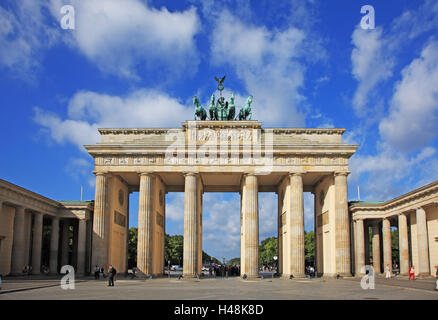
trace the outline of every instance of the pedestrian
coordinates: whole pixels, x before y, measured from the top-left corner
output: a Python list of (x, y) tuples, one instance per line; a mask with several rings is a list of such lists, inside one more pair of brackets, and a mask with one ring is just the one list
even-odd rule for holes
[(114, 286), (114, 279), (116, 275), (117, 272), (115, 268), (111, 265), (109, 265), (108, 276), (109, 277), (108, 282), (108, 286)]
[(436, 270), (436, 286), (435, 290), (437, 290), (438, 292), (438, 265), (435, 266)]
[(137, 268), (134, 266), (132, 269), (132, 279), (136, 277), (136, 272)]
[[(2, 276), (0, 273), (0, 291), (2, 288)], [(437, 269), (437, 276), (438, 274), (438, 267)], [(438, 279), (437, 282), (438, 284)]]
[(390, 279), (391, 277), (390, 266), (388, 263), (386, 267), (385, 266), (386, 275), (386, 279)]
[(414, 266), (411, 266), (409, 270), (409, 280), (410, 280), (412, 276), (414, 281), (415, 279), (415, 271)]
[(100, 278), (100, 273), (99, 275), (100, 271), (100, 267), (99, 269), (98, 265), (96, 265), (94, 270), (94, 274), (95, 280), (99, 280)]
[(104, 273), (104, 269), (102, 266), (100, 269), (100, 276), (101, 274), (102, 278), (105, 278), (106, 277)]

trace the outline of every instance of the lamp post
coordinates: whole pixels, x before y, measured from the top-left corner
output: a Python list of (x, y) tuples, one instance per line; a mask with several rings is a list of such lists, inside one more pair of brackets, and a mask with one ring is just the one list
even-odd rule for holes
[[(276, 266), (276, 272), (274, 273), (278, 273), (278, 258), (279, 257), (275, 256), (273, 258), (275, 262)], [(272, 279), (274, 275), (275, 274), (272, 274)]]
[[(223, 257), (223, 271), (222, 276), (224, 276), (225, 274), (224, 273), (227, 273), (225, 264), (226, 263), (226, 259), (227, 258)], [(229, 275), (226, 274), (226, 275), (227, 276)]]

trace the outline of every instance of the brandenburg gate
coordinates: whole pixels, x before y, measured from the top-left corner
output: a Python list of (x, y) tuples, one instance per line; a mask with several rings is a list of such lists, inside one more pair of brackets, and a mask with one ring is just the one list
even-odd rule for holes
[[(99, 129), (102, 139), (98, 144), (84, 146), (95, 160), (96, 181), (92, 247), (92, 265), (106, 266), (111, 263), (120, 271), (127, 269), (127, 246), (129, 207), (129, 193), (139, 191), (137, 269), (145, 275), (162, 275), (164, 270), (165, 196), (168, 192), (184, 192), (184, 227), (183, 278), (191, 278), (201, 274), (202, 254), (202, 212), (204, 192), (239, 192), (241, 196), (241, 276), (253, 278), (258, 276), (259, 220), (258, 207), (258, 192), (275, 192), (278, 197), (279, 272), (285, 277), (305, 277), (304, 219), (303, 192), (313, 192), (315, 201), (316, 269), (321, 276), (349, 276), (352, 271), (350, 221), (348, 211), (347, 189), (348, 161), (358, 147), (342, 142), (343, 129), (263, 128), (261, 122), (249, 120), (242, 116), (243, 120), (225, 119), (185, 121), (180, 128), (153, 128)], [(225, 220), (228, 212), (223, 212)]]

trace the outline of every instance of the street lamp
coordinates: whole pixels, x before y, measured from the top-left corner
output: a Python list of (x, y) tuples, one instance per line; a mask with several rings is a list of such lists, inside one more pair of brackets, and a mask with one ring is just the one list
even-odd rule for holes
[[(273, 258), (275, 262), (276, 266), (276, 272), (275, 272), (277, 275), (278, 271), (278, 260), (277, 262), (278, 258), (279, 257), (275, 256)], [(272, 276), (273, 278), (273, 275)]]

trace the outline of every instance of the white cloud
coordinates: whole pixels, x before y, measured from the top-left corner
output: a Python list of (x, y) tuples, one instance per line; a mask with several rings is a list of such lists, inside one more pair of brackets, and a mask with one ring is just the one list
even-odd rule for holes
[(0, 6), (0, 65), (14, 72), (15, 75), (21, 76), (25, 76), (28, 80), (34, 76), (33, 73), (39, 66), (41, 55), (41, 50), (53, 44), (57, 35), (55, 30), (44, 23), (44, 13), (46, 9), (44, 1), (39, 0), (24, 0), (11, 3), (8, 10)]
[(236, 192), (227, 197), (222, 193), (205, 193), (203, 199), (203, 250), (212, 254), (220, 259), (224, 256), (228, 258), (236, 257), (240, 256), (240, 196)]
[(405, 42), (407, 38), (412, 39), (421, 35), (427, 32), (438, 28), (438, 3), (434, 0), (425, 0), (419, 7), (414, 10), (408, 10), (404, 11), (401, 15), (394, 20), (392, 28), (395, 35), (398, 39), (404, 39)]
[(135, 69), (137, 66), (156, 67), (157, 63), (167, 72), (174, 70), (194, 71), (197, 67), (198, 57), (194, 38), (200, 29), (200, 22), (195, 7), (186, 10), (170, 12), (164, 7), (158, 10), (139, 0), (89, 0), (85, 1), (77, 0), (51, 0), (51, 12), (58, 21), (61, 17), (60, 8), (65, 4), (71, 4), (75, 9), (75, 30), (64, 32), (66, 42), (74, 45), (90, 60), (98, 65), (101, 71), (119, 75), (123, 77), (138, 77)]
[[(291, 27), (283, 31), (272, 31), (263, 26), (256, 26), (242, 23), (238, 18), (226, 11), (216, 21), (213, 31), (213, 37), (211, 42), (212, 62), (216, 64), (227, 64), (235, 68), (238, 77), (242, 79), (247, 92), (254, 95), (254, 101), (252, 105), (253, 113), (253, 119), (262, 119), (266, 125), (285, 125), (300, 126), (304, 125), (304, 116), (299, 110), (299, 105), (305, 99), (299, 92), (304, 84), (304, 65), (299, 62), (299, 58), (303, 57), (306, 34), (301, 30)], [(288, 113), (288, 117), (283, 116)]]
[[(387, 145), (383, 144), (377, 155), (355, 155), (350, 161), (350, 168), (352, 173), (349, 179), (350, 185), (356, 185), (360, 183), (361, 195), (364, 195), (363, 199), (372, 200), (388, 200), (403, 193), (411, 190), (411, 184), (416, 185), (421, 178), (420, 169), (427, 165), (431, 158), (436, 152), (435, 148), (429, 147), (424, 148), (416, 155), (410, 157), (400, 152), (395, 151)], [(408, 183), (400, 183), (405, 179), (416, 179)], [(359, 182), (360, 176), (364, 177)]]
[(412, 61), (402, 72), (402, 79), (395, 87), (395, 91), (392, 98), (390, 111), (388, 117), (382, 120), (379, 127), (382, 138), (395, 148), (405, 151), (409, 151), (424, 147), (428, 143), (432, 141), (436, 136), (438, 132), (437, 118), (436, 113), (438, 109), (438, 41), (430, 41), (423, 50), (420, 57)]
[(178, 100), (158, 91), (144, 89), (135, 91), (124, 97), (114, 96), (87, 91), (80, 91), (71, 98), (68, 105), (68, 118), (64, 120), (57, 115), (45, 111), (36, 107), (34, 120), (40, 125), (49, 130), (50, 136), (58, 143), (68, 142), (77, 145), (81, 150), (85, 151), (82, 146), (86, 144), (93, 144), (101, 140), (97, 128), (120, 127), (144, 127), (146, 123), (148, 127), (173, 127), (175, 123), (182, 122), (193, 117), (193, 106), (187, 107), (181, 104)]
[(170, 219), (170, 220), (183, 223), (184, 219), (184, 194), (183, 192), (179, 192), (177, 193), (172, 193), (172, 196), (167, 198), (170, 201), (166, 201), (166, 219)]
[[(365, 115), (375, 109), (369, 105), (370, 101), (370, 97), (375, 97), (373, 90), (378, 83), (386, 79), (392, 75), (393, 62), (385, 54), (386, 41), (382, 38), (382, 29), (378, 28), (371, 30), (363, 30), (358, 25), (352, 35), (352, 43), (354, 46), (351, 56), (352, 66), (352, 74), (359, 83), (353, 99), (353, 105), (358, 115)], [(368, 106), (368, 110), (364, 109)]]

